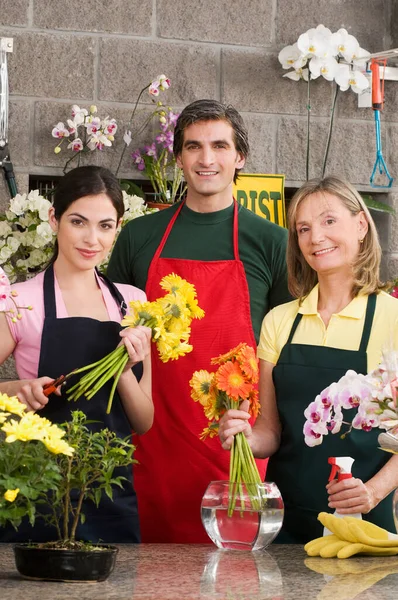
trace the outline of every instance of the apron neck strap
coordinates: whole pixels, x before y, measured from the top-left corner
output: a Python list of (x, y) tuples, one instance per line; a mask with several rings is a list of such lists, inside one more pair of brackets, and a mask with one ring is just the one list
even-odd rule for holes
[[(153, 257), (152, 261), (159, 259), (172, 228), (185, 203), (184, 199), (176, 211), (169, 223), (167, 227), (160, 243)], [(233, 223), (233, 241), (234, 259), (239, 261), (238, 236), (238, 205), (237, 200), (233, 199), (234, 204)]]
[[(368, 296), (366, 312), (364, 325), (360, 344), (359, 349), (360, 352), (366, 352), (369, 340), (373, 322), (376, 304), (376, 294), (372, 294)], [(292, 342), (293, 337), (300, 322), (302, 318), (302, 313), (298, 313), (293, 323), (288, 339), (286, 343), (289, 344)]]
[(45, 318), (56, 318), (56, 303), (55, 296), (54, 277), (54, 273), (53, 264), (51, 264), (46, 270), (44, 274), (43, 293), (44, 291), (44, 308)]
[(361, 341), (359, 351), (366, 352), (368, 344), (373, 322), (376, 304), (376, 298), (377, 300), (376, 294), (372, 294), (368, 296), (366, 312), (365, 321), (363, 329)]
[(98, 277), (102, 279), (107, 286), (113, 298), (118, 306), (123, 318), (126, 314), (127, 310), (127, 305), (122, 295), (116, 286), (107, 276), (100, 272), (95, 268), (96, 273)]
[[(56, 318), (56, 305), (55, 292), (54, 269), (52, 263), (46, 270), (44, 276), (43, 290), (44, 292), (44, 304), (45, 318)], [(124, 317), (127, 311), (127, 306), (123, 297), (115, 285), (104, 275), (99, 272), (96, 267), (96, 273), (106, 284), (121, 313), (122, 317)]]

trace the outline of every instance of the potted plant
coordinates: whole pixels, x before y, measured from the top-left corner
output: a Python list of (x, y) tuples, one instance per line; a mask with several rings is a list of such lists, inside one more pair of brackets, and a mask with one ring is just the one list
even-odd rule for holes
[(24, 577), (65, 581), (101, 581), (107, 578), (114, 568), (117, 548), (100, 544), (96, 545), (76, 539), (76, 530), (79, 523), (86, 521), (82, 502), (91, 501), (98, 507), (102, 494), (107, 494), (111, 499), (113, 486), (122, 484), (123, 477), (115, 475), (115, 468), (129, 466), (134, 462), (133, 455), (134, 448), (129, 439), (121, 439), (108, 429), (89, 431), (87, 417), (80, 411), (72, 411), (72, 420), (59, 426), (31, 412), (25, 412), (25, 406), (15, 398), (0, 393), (0, 527), (11, 523), (17, 530), (25, 516), (32, 526), (41, 518), (55, 534), (52, 542), (15, 544), (14, 550), (17, 569)]
[(162, 209), (179, 200), (185, 195), (186, 185), (183, 181), (183, 173), (177, 164), (173, 152), (174, 130), (178, 115), (172, 111), (171, 107), (167, 107), (158, 101), (158, 110), (154, 113), (158, 121), (154, 140), (150, 145), (134, 150), (131, 155), (136, 168), (148, 177), (154, 190), (151, 195), (147, 194), (147, 203), (149, 207)]

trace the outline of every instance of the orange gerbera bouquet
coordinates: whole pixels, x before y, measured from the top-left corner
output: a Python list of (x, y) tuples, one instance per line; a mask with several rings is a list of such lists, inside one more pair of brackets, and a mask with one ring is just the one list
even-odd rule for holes
[[(218, 435), (219, 419), (228, 409), (237, 409), (243, 400), (250, 400), (249, 413), (256, 418), (260, 409), (257, 386), (259, 378), (258, 362), (254, 349), (245, 343), (241, 343), (227, 353), (212, 359), (211, 364), (220, 366), (213, 372), (202, 370), (195, 372), (190, 382), (192, 398), (203, 406), (205, 415), (209, 420), (208, 426), (202, 431), (201, 439)], [(262, 482), (250, 447), (244, 433), (240, 432), (235, 436), (230, 457), (230, 472), (229, 477), (231, 490), (241, 489), (242, 484), (245, 484), (250, 493), (250, 486)], [(230, 497), (229, 516), (235, 508), (236, 491), (232, 491)]]

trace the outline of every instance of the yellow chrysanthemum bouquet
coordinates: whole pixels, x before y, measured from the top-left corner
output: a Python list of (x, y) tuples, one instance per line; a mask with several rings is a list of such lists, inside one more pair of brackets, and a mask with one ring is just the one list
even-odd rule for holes
[[(164, 362), (177, 359), (192, 351), (193, 347), (189, 343), (192, 319), (201, 319), (204, 315), (204, 311), (199, 307), (194, 286), (175, 274), (170, 274), (162, 279), (160, 283), (161, 288), (166, 291), (165, 295), (152, 302), (134, 301), (130, 303), (130, 314), (123, 319), (121, 325), (129, 327), (143, 325), (152, 329), (152, 340), (156, 343), (160, 358)], [(85, 371), (89, 371), (79, 381), (66, 392), (70, 395), (69, 399), (75, 400), (84, 395), (89, 401), (110, 378), (114, 378), (106, 413), (110, 412), (115, 391), (120, 377), (129, 359), (126, 347), (122, 344), (102, 359), (97, 362), (73, 371), (75, 375)]]
[[(259, 378), (258, 362), (253, 348), (243, 342), (227, 353), (212, 359), (210, 364), (219, 365), (217, 370), (213, 372), (202, 370), (195, 372), (190, 382), (192, 398), (203, 406), (205, 415), (209, 420), (208, 425), (201, 434), (201, 439), (218, 435), (219, 419), (228, 409), (238, 409), (243, 400), (249, 400), (249, 407), (248, 411), (254, 419), (259, 413), (258, 391), (256, 386)], [(257, 493), (255, 488), (257, 484), (262, 483), (252, 451), (243, 432), (239, 432), (234, 438), (230, 456), (230, 498), (228, 514), (231, 516), (236, 504), (236, 499), (242, 490), (242, 485), (245, 484), (248, 491), (252, 498), (252, 505), (255, 509)]]

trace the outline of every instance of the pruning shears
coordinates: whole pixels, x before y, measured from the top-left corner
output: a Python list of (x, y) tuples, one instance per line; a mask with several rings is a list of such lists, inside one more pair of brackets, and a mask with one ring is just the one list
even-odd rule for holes
[(56, 391), (57, 387), (64, 386), (69, 378), (70, 377), (76, 372), (74, 371), (73, 371), (66, 375), (62, 375), (51, 382), (48, 383), (43, 386), (43, 394), (47, 397)]
[[(385, 67), (386, 63), (386, 59), (371, 59), (370, 68), (372, 75), (372, 106), (375, 118), (376, 138), (376, 159), (370, 179), (371, 186), (377, 188), (390, 188), (393, 182), (393, 178), (390, 174), (386, 165), (382, 152), (381, 130), (380, 121), (380, 112), (383, 108), (384, 102), (384, 77), (381, 82), (380, 73), (380, 63)], [(376, 174), (383, 175), (387, 178), (388, 183), (385, 185), (374, 183), (374, 178)]]

